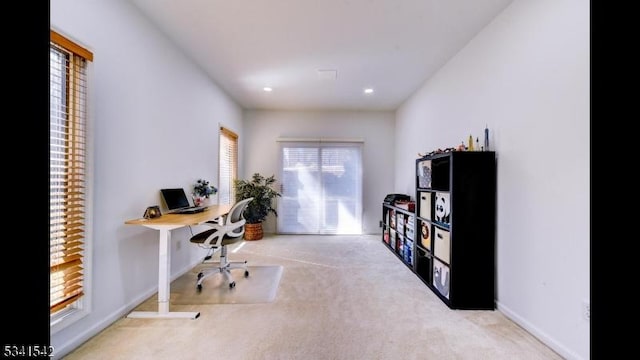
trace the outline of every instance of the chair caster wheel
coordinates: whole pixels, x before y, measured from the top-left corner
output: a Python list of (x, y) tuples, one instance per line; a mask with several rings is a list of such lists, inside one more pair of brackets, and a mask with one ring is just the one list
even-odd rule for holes
[(202, 278), (204, 276), (203, 272), (199, 272), (197, 276), (197, 278), (198, 280)]
[(197, 285), (197, 289), (199, 292), (202, 291), (202, 286), (203, 285), (199, 284)]
[(244, 272), (244, 276), (247, 277), (249, 276), (249, 271), (248, 270)]
[(236, 283), (235, 282), (231, 282), (229, 285), (230, 290), (231, 289), (235, 287)]

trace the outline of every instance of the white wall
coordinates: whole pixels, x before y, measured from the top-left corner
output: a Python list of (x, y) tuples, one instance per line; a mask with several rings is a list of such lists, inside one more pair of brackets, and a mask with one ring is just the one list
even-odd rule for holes
[[(217, 184), (218, 144), (218, 122), (238, 132), (242, 140), (242, 110), (196, 66), (129, 3), (121, 0), (94, 0), (90, 1), (52, 0), (50, 5), (51, 27), (91, 50), (94, 56), (89, 83), (94, 157), (91, 165), (96, 170), (90, 188), (94, 196), (89, 205), (93, 211), (93, 232), (87, 235), (92, 253), (88, 259), (92, 272), (89, 280), (93, 309), (90, 315), (52, 335), (51, 340), (58, 356), (68, 352), (157, 291), (158, 261), (158, 233), (154, 230), (124, 224), (125, 220), (141, 217), (147, 205), (161, 204), (159, 189), (163, 187), (184, 187), (188, 192), (197, 178), (203, 177)], [(171, 270), (174, 277), (189, 269), (199, 258), (201, 251), (188, 243), (189, 232), (186, 228), (173, 233)]]
[(590, 206), (589, 177), (589, 120), (589, 2), (585, 0), (516, 0), (422, 87), (396, 113), (395, 191), (413, 192), (416, 153), (458, 145), (471, 134), (482, 138), (482, 130), (487, 124), (491, 132), (491, 145), (497, 153), (498, 182), (497, 207), (497, 299), (499, 309), (567, 358), (590, 358), (589, 323), (581, 317), (581, 302), (590, 297), (589, 272), (589, 210)]
[[(275, 173), (277, 180), (280, 173), (278, 166), (278, 144), (275, 140), (280, 137), (343, 138), (364, 138), (363, 156), (363, 233), (372, 234), (381, 232), (378, 223), (381, 218), (381, 205), (385, 195), (393, 188), (394, 117), (392, 112), (336, 111), (311, 111), (307, 112), (291, 111), (262, 111), (254, 110), (244, 112), (245, 126), (245, 135), (244, 150), (246, 154), (244, 173), (248, 176), (256, 172), (267, 176)], [(276, 220), (271, 214), (264, 225), (265, 232), (274, 232)]]

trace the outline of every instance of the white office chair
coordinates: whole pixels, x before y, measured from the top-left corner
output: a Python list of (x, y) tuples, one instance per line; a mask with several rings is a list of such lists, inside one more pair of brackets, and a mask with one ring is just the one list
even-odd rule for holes
[[(229, 261), (227, 258), (227, 246), (242, 240), (244, 233), (244, 226), (246, 221), (242, 215), (248, 204), (254, 198), (249, 198), (240, 201), (233, 205), (229, 213), (204, 224), (213, 228), (197, 234), (191, 237), (190, 242), (209, 250), (203, 261), (203, 264), (213, 264), (214, 266), (204, 269), (198, 273), (196, 286), (199, 291), (202, 290), (202, 283), (206, 277), (219, 273), (224, 275), (229, 285), (230, 289), (235, 287), (235, 283), (230, 271), (231, 269), (240, 268), (244, 269), (244, 276), (248, 278), (249, 272), (247, 268), (246, 261)], [(209, 261), (214, 253), (220, 250), (220, 261)]]

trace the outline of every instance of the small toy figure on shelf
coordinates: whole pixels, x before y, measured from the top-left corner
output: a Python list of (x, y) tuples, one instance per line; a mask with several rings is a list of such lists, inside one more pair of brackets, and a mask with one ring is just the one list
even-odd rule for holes
[(474, 148), (472, 135), (469, 135), (468, 142), (468, 149), (466, 150), (470, 151), (474, 151)]
[(479, 139), (477, 136), (476, 141), (476, 151), (481, 151), (481, 148), (479, 144)]
[(458, 145), (456, 150), (459, 151), (466, 151), (466, 148), (463, 141), (460, 145)]
[(486, 125), (484, 132), (484, 151), (489, 151), (489, 134), (488, 125)]
[(433, 156), (433, 155), (445, 153), (457, 151), (465, 151), (463, 150), (459, 150), (460, 147), (459, 146), (457, 147), (449, 147), (444, 149), (438, 148), (438, 149), (425, 154), (421, 153), (419, 153), (417, 154), (419, 158), (422, 158), (428, 156)]

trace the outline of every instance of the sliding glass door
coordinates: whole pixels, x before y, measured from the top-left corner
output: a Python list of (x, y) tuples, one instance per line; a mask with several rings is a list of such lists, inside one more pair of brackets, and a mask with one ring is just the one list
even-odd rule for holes
[(282, 197), (278, 202), (278, 232), (293, 234), (361, 234), (362, 230), (362, 142), (318, 142), (304, 141), (302, 142), (280, 142), (280, 156), (282, 189)]

